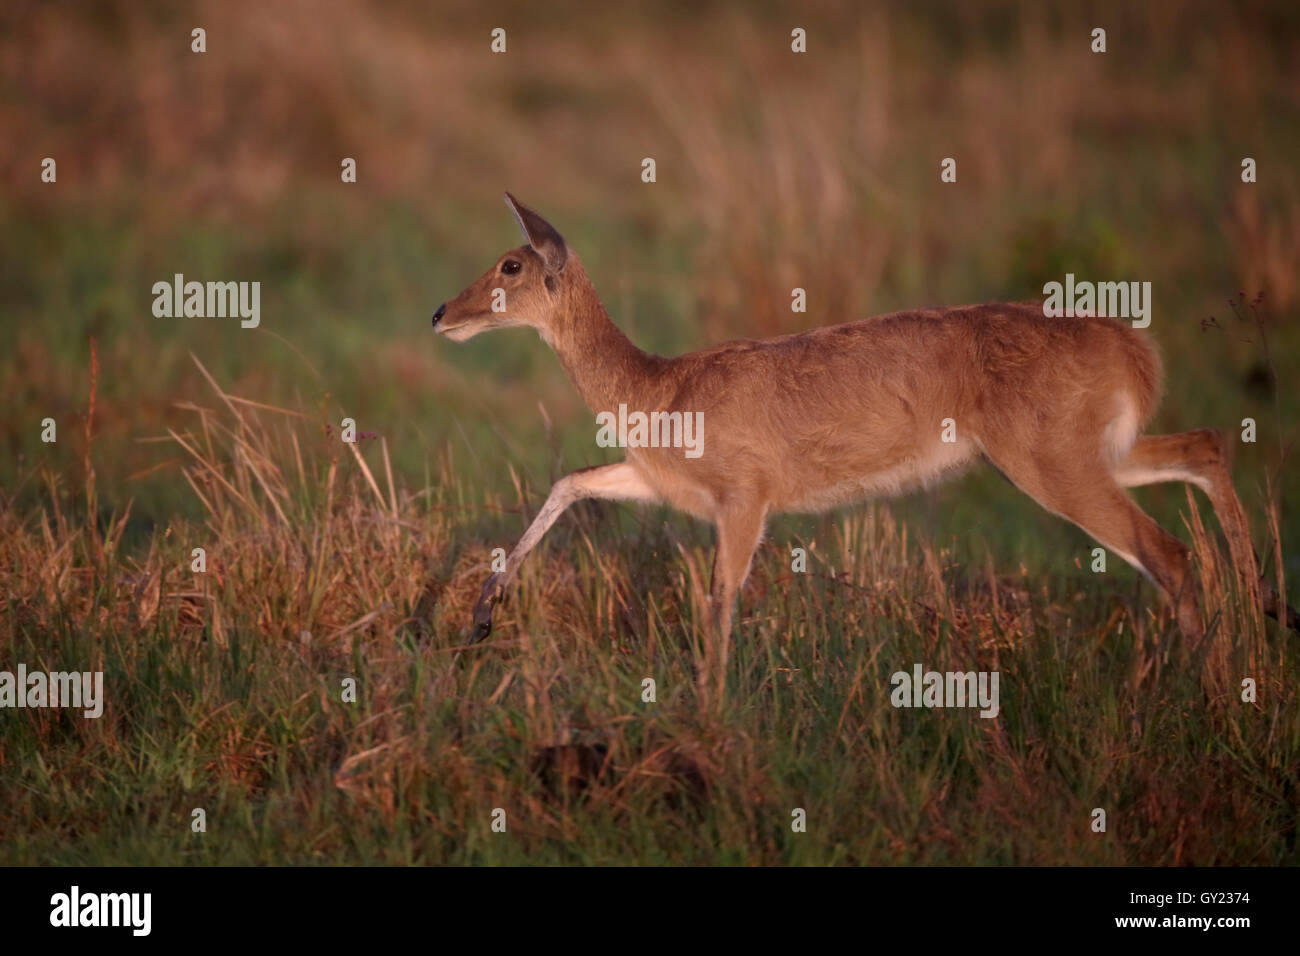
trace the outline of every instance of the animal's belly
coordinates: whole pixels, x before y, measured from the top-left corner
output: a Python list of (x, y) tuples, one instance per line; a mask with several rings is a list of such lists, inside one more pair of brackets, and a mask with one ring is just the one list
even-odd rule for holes
[(864, 461), (851, 468), (835, 467), (818, 470), (809, 463), (799, 469), (794, 479), (782, 482), (782, 494), (772, 507), (778, 511), (813, 512), (875, 498), (895, 495), (942, 480), (970, 463), (980, 453), (975, 441), (966, 439), (950, 443), (938, 442), (892, 462)]

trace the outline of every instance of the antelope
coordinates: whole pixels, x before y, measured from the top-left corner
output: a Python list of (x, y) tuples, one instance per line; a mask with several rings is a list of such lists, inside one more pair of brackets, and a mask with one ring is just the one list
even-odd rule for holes
[(1195, 639), (1204, 633), (1188, 549), (1140, 509), (1124, 489), (1159, 482), (1190, 482), (1209, 495), (1242, 578), (1255, 565), (1245, 515), (1231, 481), (1226, 444), (1215, 428), (1162, 435), (1142, 435), (1162, 390), (1162, 363), (1148, 336), (1111, 317), (1046, 317), (1041, 304), (1001, 303), (904, 311), (762, 340), (737, 340), (673, 358), (644, 353), (613, 324), (579, 258), (552, 225), (507, 192), (505, 198), (527, 240), (431, 316), (434, 330), (459, 343), (493, 327), (530, 326), (554, 351), (588, 407), (599, 415), (619, 409), (703, 415), (703, 452), (694, 458), (673, 447), (628, 446), (625, 461), (573, 471), (560, 479), (500, 570), (486, 579), (474, 611), (470, 644), (490, 634), (493, 611), (521, 564), (564, 510), (580, 498), (664, 503), (716, 525), (716, 547), (710, 591), (711, 623), (726, 641), (735, 606), (770, 515), (809, 513), (934, 483), (983, 458), (1047, 510), (1072, 522), (1151, 580), (1172, 608), (1181, 633)]

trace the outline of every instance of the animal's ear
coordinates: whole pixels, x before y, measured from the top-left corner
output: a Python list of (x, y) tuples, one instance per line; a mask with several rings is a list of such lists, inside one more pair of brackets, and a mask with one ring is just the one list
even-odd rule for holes
[(530, 245), (542, 258), (548, 273), (557, 274), (562, 271), (567, 261), (567, 247), (563, 238), (556, 229), (538, 214), (515, 199), (510, 193), (506, 191), (505, 200), (517, 219), (526, 239)]

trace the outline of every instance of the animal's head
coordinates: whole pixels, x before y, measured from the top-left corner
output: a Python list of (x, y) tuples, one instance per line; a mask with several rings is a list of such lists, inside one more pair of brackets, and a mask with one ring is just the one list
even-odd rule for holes
[(439, 306), (432, 318), (433, 328), (458, 343), (488, 329), (522, 325), (536, 328), (548, 341), (554, 323), (560, 313), (566, 281), (565, 267), (570, 261), (570, 253), (562, 236), (542, 217), (506, 193), (506, 202), (514, 213), (528, 243), (504, 253), (488, 271), (453, 299)]

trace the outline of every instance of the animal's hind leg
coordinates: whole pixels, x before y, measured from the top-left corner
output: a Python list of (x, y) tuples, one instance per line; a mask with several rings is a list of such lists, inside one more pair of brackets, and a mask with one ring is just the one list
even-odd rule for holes
[(1125, 487), (1130, 487), (1169, 481), (1184, 481), (1193, 483), (1212, 495), (1226, 474), (1226, 457), (1221, 437), (1217, 430), (1208, 428), (1176, 434), (1140, 436), (1125, 457), (1119, 461), (1114, 470), (1117, 481)]
[(1106, 480), (1093, 494), (1067, 504), (1062, 514), (1076, 523), (1105, 546), (1109, 547), (1151, 578), (1174, 605), (1179, 629), (1187, 636), (1200, 637), (1204, 632), (1196, 595), (1197, 585), (1186, 546), (1158, 525), (1119, 487)]
[(1205, 428), (1183, 433), (1141, 437), (1136, 441), (1127, 457), (1116, 466), (1114, 473), (1117, 481), (1127, 487), (1170, 481), (1186, 481), (1197, 485), (1207, 494), (1225, 534), (1234, 566), (1249, 595), (1256, 589), (1258, 576), (1246, 515), (1233, 485), (1228, 465), (1227, 447), (1220, 432), (1215, 429)]
[(1031, 455), (1014, 456), (1019, 466), (1008, 467), (993, 454), (989, 457), (1014, 483), (1048, 510), (1072, 521), (1107, 548), (1115, 552), (1153, 581), (1173, 605), (1181, 632), (1194, 637), (1204, 634), (1196, 596), (1188, 549), (1140, 509), (1117, 482), (1099, 455), (1079, 463), (1062, 456), (1052, 459)]

